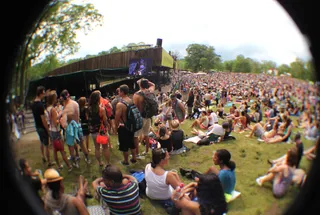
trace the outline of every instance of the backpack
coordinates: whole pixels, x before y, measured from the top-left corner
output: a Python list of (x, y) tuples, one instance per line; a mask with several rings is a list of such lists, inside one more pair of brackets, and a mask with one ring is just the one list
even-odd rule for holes
[(125, 127), (130, 131), (134, 133), (135, 132), (141, 129), (143, 125), (143, 120), (139, 111), (137, 107), (133, 104), (128, 104), (123, 100), (121, 100), (122, 103), (126, 105), (127, 109), (127, 120), (128, 121), (124, 122)]
[(156, 115), (158, 115), (158, 103), (155, 94), (150, 92), (151, 91), (146, 91), (148, 92), (139, 92), (138, 94), (142, 96), (143, 96), (144, 100), (143, 105), (143, 111), (141, 114), (143, 118), (151, 118)]
[(113, 115), (113, 111), (112, 107), (110, 103), (107, 99), (102, 98), (101, 101), (101, 105), (104, 109), (105, 107), (107, 117), (109, 118)]

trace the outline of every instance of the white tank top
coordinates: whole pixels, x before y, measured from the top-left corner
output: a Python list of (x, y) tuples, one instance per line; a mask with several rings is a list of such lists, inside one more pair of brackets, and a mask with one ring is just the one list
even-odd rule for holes
[(165, 200), (170, 199), (172, 194), (173, 188), (169, 185), (166, 184), (166, 179), (168, 172), (167, 170), (163, 175), (156, 175), (152, 170), (151, 164), (147, 164), (145, 170), (145, 178), (147, 186), (146, 189), (146, 194), (150, 199), (157, 200)]

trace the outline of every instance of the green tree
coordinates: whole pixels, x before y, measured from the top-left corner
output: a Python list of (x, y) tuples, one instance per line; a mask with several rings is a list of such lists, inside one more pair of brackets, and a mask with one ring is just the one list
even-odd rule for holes
[(314, 70), (314, 65), (312, 61), (310, 60), (306, 62), (305, 67), (306, 67), (307, 79), (311, 81), (315, 81), (316, 79), (316, 74)]
[(213, 46), (209, 46), (198, 44), (191, 44), (187, 47), (186, 52), (187, 50), (187, 55), (185, 58), (188, 69), (189, 68), (193, 71), (201, 71), (199, 70), (208, 71), (215, 67), (216, 63), (220, 62), (220, 56), (215, 53), (215, 50)]
[(44, 60), (28, 69), (28, 73), (30, 74), (30, 80), (32, 80), (37, 79), (42, 77), (47, 73), (63, 65), (63, 62), (59, 61), (59, 59), (54, 55), (47, 55)]
[(120, 49), (115, 46), (111, 48), (108, 50), (108, 53), (114, 53), (121, 52), (121, 49)]
[(24, 87), (27, 80), (26, 73), (27, 69), (31, 67), (31, 65), (39, 61), (43, 55), (50, 54), (60, 56), (66, 56), (74, 53), (79, 49), (80, 45), (76, 40), (77, 32), (82, 31), (86, 34), (95, 27), (102, 24), (102, 20), (103, 16), (96, 10), (92, 4), (86, 4), (78, 5), (70, 2), (70, 0), (54, 0), (47, 6), (36, 22), (33, 28), (27, 36), (24, 43), (20, 48), (20, 53), (18, 59), (18, 70), (20, 77), (20, 97), (23, 102), (24, 92)]
[(276, 62), (272, 61), (264, 60), (262, 60), (261, 66), (262, 72), (266, 72), (271, 69), (276, 69), (277, 67), (277, 66)]
[(286, 64), (282, 64), (277, 68), (279, 72), (279, 75), (287, 73), (290, 73), (291, 69), (290, 66), (289, 66)]
[(226, 71), (232, 72), (232, 70), (234, 62), (233, 60), (228, 60), (230, 61), (224, 61), (223, 64), (223, 69)]
[(304, 79), (308, 78), (306, 76), (307, 70), (305, 64), (305, 63), (302, 59), (296, 58), (296, 60), (290, 64), (292, 77), (298, 78), (300, 79)]
[(250, 63), (251, 67), (251, 73), (261, 73), (262, 71), (262, 67), (260, 62), (256, 60), (250, 59), (252, 58), (247, 58), (247, 61)]
[(238, 55), (236, 59), (233, 64), (232, 71), (235, 72), (239, 72), (250, 73), (252, 68), (251, 67), (250, 61), (247, 57), (247, 59), (242, 55)]

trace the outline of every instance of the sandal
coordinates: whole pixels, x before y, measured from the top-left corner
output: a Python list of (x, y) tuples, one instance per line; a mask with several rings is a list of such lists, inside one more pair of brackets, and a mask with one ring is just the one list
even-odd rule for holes
[(137, 160), (133, 160), (131, 157), (130, 162), (134, 164), (137, 163)]

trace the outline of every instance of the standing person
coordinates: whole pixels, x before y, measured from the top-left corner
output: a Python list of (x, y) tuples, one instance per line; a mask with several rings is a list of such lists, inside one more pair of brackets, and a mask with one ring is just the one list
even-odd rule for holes
[(147, 79), (141, 79), (137, 81), (137, 83), (141, 89), (133, 95), (133, 102), (136, 106), (140, 112), (142, 117), (143, 117), (143, 127), (139, 131), (135, 132), (134, 136), (134, 140), (136, 151), (137, 156), (139, 156), (139, 142), (138, 140), (139, 136), (143, 135), (144, 137), (145, 147), (146, 145), (145, 152), (141, 154), (144, 155), (148, 153), (149, 149), (149, 135), (148, 137), (150, 127), (151, 125), (151, 118), (147, 118), (145, 110), (145, 95), (148, 94), (153, 94), (155, 90), (155, 84), (151, 82)]
[[(88, 122), (89, 132), (90, 132), (93, 139), (94, 144), (95, 148), (95, 156), (98, 162), (100, 167), (103, 167), (103, 164), (101, 160), (100, 154), (100, 150), (101, 144), (97, 142), (97, 137), (98, 133), (102, 132), (104, 135), (108, 135), (106, 130), (107, 126), (106, 125), (107, 121), (106, 112), (104, 108), (100, 106), (100, 94), (98, 91), (94, 91), (90, 96), (90, 99), (88, 111)], [(108, 165), (110, 162), (110, 158), (109, 143), (105, 144), (102, 144), (103, 152), (105, 158)]]
[(191, 116), (192, 119), (196, 113), (197, 115), (196, 119), (197, 118), (201, 117), (200, 116), (200, 112), (199, 108), (201, 108), (201, 98), (199, 94), (197, 94), (193, 104), (193, 112)]
[(115, 124), (117, 129), (118, 127), (117, 133), (118, 131), (119, 150), (123, 152), (124, 160), (120, 163), (127, 166), (129, 165), (128, 159), (129, 155), (128, 154), (128, 150), (131, 149), (132, 157), (131, 161), (132, 163), (136, 163), (136, 151), (135, 147), (136, 147), (134, 140), (134, 133), (129, 130), (125, 125), (128, 119), (127, 118), (127, 113), (129, 106), (133, 104), (132, 100), (128, 97), (129, 89), (130, 88), (126, 85), (121, 85), (119, 88), (119, 95), (121, 98), (121, 102), (118, 102), (116, 106), (115, 119)]
[[(80, 144), (83, 154), (84, 152), (85, 158), (85, 162), (89, 163), (90, 165), (91, 161), (88, 155), (88, 153), (87, 149), (84, 144), (83, 139), (83, 134), (80, 122), (79, 106), (78, 103), (72, 100), (68, 91), (67, 90), (63, 90), (60, 95), (60, 97), (63, 102), (64, 107), (61, 119), (61, 124), (66, 130), (66, 142), (69, 147), (71, 158), (74, 164), (76, 161), (74, 153), (74, 143)], [(78, 163), (76, 163), (77, 168), (78, 167)]]
[(107, 165), (102, 173), (102, 177), (97, 179), (92, 182), (93, 189), (97, 192), (99, 196), (108, 206), (111, 214), (126, 215), (124, 214), (136, 215), (141, 215), (141, 210), (139, 198), (139, 188), (137, 180), (132, 176), (123, 174), (117, 166)]
[(184, 121), (185, 119), (185, 108), (181, 100), (178, 99), (175, 94), (173, 94), (170, 96), (172, 104), (172, 108), (174, 112), (175, 116), (175, 118), (179, 120), (180, 123)]
[(116, 107), (117, 104), (121, 99), (120, 95), (119, 97), (120, 90), (118, 87), (116, 90), (116, 95), (115, 97), (111, 102), (113, 113), (111, 117), (110, 118), (112, 130), (112, 134), (116, 135), (117, 133), (117, 128), (115, 124)]
[(211, 93), (211, 91), (207, 91), (205, 95), (204, 96), (205, 102), (205, 106), (207, 110), (210, 108), (212, 96)]
[(59, 159), (58, 156), (58, 152), (59, 150), (61, 154), (63, 159), (67, 166), (69, 173), (72, 169), (72, 167), (69, 163), (66, 154), (64, 150), (64, 142), (61, 136), (61, 133), (60, 126), (58, 118), (58, 114), (56, 110), (53, 105), (56, 104), (57, 99), (57, 95), (55, 90), (53, 90), (48, 93), (47, 98), (47, 107), (46, 109), (48, 113), (49, 123), (50, 138), (53, 145), (54, 154), (54, 158), (58, 167), (59, 172), (63, 169), (63, 165), (60, 165)]
[(191, 119), (193, 106), (194, 102), (194, 96), (193, 89), (190, 89), (190, 90), (187, 102), (188, 112), (188, 119)]
[[(45, 94), (45, 89), (43, 86), (39, 86), (38, 88), (37, 86), (36, 97), (32, 106), (32, 112), (34, 117), (35, 125), (41, 144), (40, 146), (42, 158), (42, 160), (44, 163), (48, 161), (48, 165), (49, 167), (53, 165), (50, 161), (49, 142), (49, 129), (45, 114), (45, 109), (43, 104), (41, 100), (44, 98)], [(45, 159), (44, 152), (44, 148), (46, 152), (46, 157)]]
[(218, 106), (221, 94), (219, 89), (218, 91), (217, 89), (216, 97), (215, 101), (216, 99), (216, 106)]
[(89, 153), (92, 150), (89, 147), (89, 135), (88, 120), (88, 108), (86, 102), (86, 98), (84, 97), (80, 97), (78, 101), (79, 107), (80, 118), (81, 126), (83, 133), (84, 138), (85, 136), (85, 138), (86, 147)]

